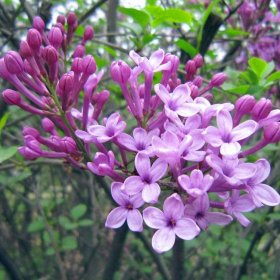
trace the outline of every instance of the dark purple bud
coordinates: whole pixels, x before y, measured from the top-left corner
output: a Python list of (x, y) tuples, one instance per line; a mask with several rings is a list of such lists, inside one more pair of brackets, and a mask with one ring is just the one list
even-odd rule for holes
[(21, 41), (20, 44), (20, 53), (23, 58), (28, 58), (32, 56), (32, 52), (27, 42), (25, 41)]
[(62, 91), (60, 92), (66, 93), (70, 92), (73, 88), (74, 86), (74, 82), (73, 75), (71, 73), (68, 73), (64, 74), (61, 78), (59, 82), (59, 89)]
[(51, 44), (52, 45), (56, 48), (59, 48), (61, 45), (63, 41), (63, 35), (60, 29), (61, 28), (56, 27), (52, 27), (48, 34), (48, 38)]
[(196, 76), (193, 81), (192, 80), (193, 85), (197, 86), (198, 88), (201, 87), (201, 86), (203, 82), (203, 78), (200, 76)]
[(194, 98), (198, 97), (199, 95), (199, 91), (197, 86), (193, 85), (190, 86), (191, 92), (191, 97)]
[(83, 36), (83, 41), (85, 42), (90, 40), (93, 39), (94, 35), (94, 30), (92, 26), (87, 26), (85, 29)]
[(22, 135), (25, 136), (26, 136), (30, 135), (36, 139), (40, 136), (40, 134), (38, 130), (34, 128), (30, 127), (24, 127), (22, 131)]
[(218, 87), (222, 85), (226, 80), (227, 79), (227, 75), (223, 73), (219, 73), (215, 74), (212, 78), (210, 82), (210, 85), (213, 87)]
[(24, 71), (31, 75), (31, 76), (36, 75), (35, 69), (32, 67), (27, 59), (25, 59), (24, 62)]
[(268, 116), (272, 109), (272, 103), (269, 99), (263, 98), (262, 98), (258, 101), (257, 101), (253, 108), (251, 113), (252, 117), (255, 121), (259, 121), (259, 120), (263, 119)]
[(83, 68), (83, 73), (87, 75), (89, 75), (93, 74), (96, 70), (96, 63), (92, 55), (88, 55), (84, 57), (83, 60), (82, 64)]
[(78, 57), (74, 58), (74, 59), (72, 63), (71, 70), (75, 73), (81, 73), (83, 70), (83, 62), (82, 58)]
[(186, 63), (185, 68), (185, 69), (187, 73), (187, 75), (192, 76), (196, 73), (197, 68), (195, 62), (192, 60), (190, 60)]
[(57, 23), (61, 23), (59, 24), (65, 25), (66, 21), (65, 17), (63, 15), (59, 15), (57, 18)]
[(194, 63), (195, 61), (195, 65), (198, 69), (199, 68), (203, 65), (203, 57), (199, 54), (197, 54), (193, 59)]
[(114, 61), (111, 65), (110, 67), (110, 71), (112, 79), (116, 82), (120, 84), (123, 84), (127, 82), (130, 77), (131, 73), (131, 68), (123, 61)]
[(250, 113), (256, 103), (254, 96), (250, 95), (245, 95), (237, 99), (236, 104), (235, 102), (235, 107), (237, 112), (242, 115)]
[(2, 94), (3, 98), (6, 103), (10, 105), (19, 105), (21, 102), (21, 97), (19, 92), (9, 89), (7, 89), (2, 92)]
[(38, 153), (39, 155), (42, 151), (40, 144), (34, 137), (30, 135), (27, 135), (23, 138), (25, 138), (25, 145), (32, 150)]
[(18, 52), (12, 51), (8, 51), (4, 58), (4, 60), (7, 70), (12, 74), (17, 74), (15, 75), (22, 73), (24, 69), (23, 61), (21, 57)]
[(37, 29), (41, 34), (43, 32), (45, 28), (45, 24), (41, 17), (39, 16), (35, 16), (33, 20), (33, 25), (32, 23), (33, 28)]
[(52, 65), (56, 63), (57, 62), (58, 62), (59, 57), (58, 53), (54, 47), (49, 45), (43, 49), (42, 54), (43, 58), (45, 59), (48, 64)]
[(175, 73), (177, 71), (179, 64), (179, 58), (175, 55), (173, 55), (169, 53), (167, 54), (166, 54), (162, 63), (163, 64), (168, 63), (166, 62), (170, 62), (171, 63), (171, 67), (169, 71), (172, 73)]
[(67, 17), (67, 22), (69, 26), (73, 26), (75, 25), (77, 21), (77, 18), (75, 14), (76, 13), (70, 12)]
[(34, 160), (38, 158), (39, 156), (40, 158), (40, 154), (27, 147), (23, 146), (24, 147), (20, 147), (19, 146), (18, 151), (25, 159), (30, 160)]
[(272, 123), (264, 127), (264, 137), (267, 142), (272, 143), (276, 143), (280, 141), (280, 123), (278, 122), (272, 122)]
[(30, 28), (27, 34), (27, 41), (30, 48), (36, 51), (38, 51), (40, 48), (42, 44), (42, 38), (40, 34), (36, 29), (32, 28), (31, 30)]
[(54, 102), (52, 98), (50, 97), (42, 96), (41, 99), (43, 103), (49, 106), (53, 106), (54, 104)]
[(61, 145), (60, 145), (62, 149), (63, 152), (68, 153), (70, 154), (78, 152), (77, 151), (77, 149), (75, 141), (70, 137), (63, 137), (61, 140)]
[(53, 133), (54, 129), (55, 131), (55, 126), (53, 122), (48, 118), (43, 118), (41, 124), (44, 131), (48, 133)]
[(62, 34), (66, 33), (65, 32), (64, 26), (60, 23), (56, 23), (54, 26), (54, 27), (59, 28)]
[(85, 47), (82, 45), (78, 45), (75, 49), (73, 54), (72, 57), (74, 58), (79, 57), (83, 57), (85, 53)]

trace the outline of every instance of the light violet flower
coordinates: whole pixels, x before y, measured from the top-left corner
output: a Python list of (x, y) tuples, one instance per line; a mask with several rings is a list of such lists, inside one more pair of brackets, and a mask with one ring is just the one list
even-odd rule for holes
[(192, 219), (198, 224), (201, 229), (205, 230), (208, 226), (209, 224), (226, 225), (230, 223), (233, 220), (232, 217), (223, 213), (217, 212), (209, 212), (210, 202), (209, 204), (209, 199), (207, 194), (203, 194), (205, 195), (200, 196), (194, 200), (191, 204), (186, 204), (184, 212), (185, 216)]
[(111, 193), (114, 200), (119, 206), (111, 211), (107, 217), (106, 221), (105, 226), (111, 228), (119, 228), (127, 221), (128, 226), (131, 231), (139, 232), (143, 230), (143, 219), (141, 214), (138, 208), (142, 206), (144, 202), (139, 194), (134, 195), (130, 196), (126, 194), (121, 191), (122, 183), (113, 182), (111, 188)]
[(152, 145), (151, 147), (153, 135), (154, 136), (158, 136), (160, 132), (159, 129), (155, 129), (148, 132), (145, 129), (138, 127), (133, 130), (133, 137), (129, 135), (124, 133), (120, 134), (117, 138), (118, 143), (127, 149), (131, 151), (140, 152), (145, 153), (149, 155), (152, 153)]
[(104, 125), (106, 126), (98, 125), (89, 125), (87, 128), (88, 133), (84, 132), (85, 131), (77, 130), (75, 134), (86, 142), (90, 142), (91, 139), (95, 139), (96, 138), (99, 143), (102, 143), (110, 141), (124, 131), (126, 124), (125, 122), (121, 120), (121, 117), (119, 113), (112, 113), (108, 118), (104, 118)]
[(267, 185), (261, 183), (268, 177), (270, 173), (270, 165), (268, 161), (264, 159), (259, 159), (255, 164), (257, 168), (257, 170), (253, 176), (247, 180), (246, 181), (246, 188), (248, 191), (253, 201), (257, 207), (260, 207), (264, 205), (273, 206), (279, 205), (280, 203), (280, 197), (278, 193), (271, 187)]
[(256, 208), (256, 207), (249, 194), (247, 194), (240, 196), (239, 191), (240, 190), (233, 190), (232, 195), (232, 196), (225, 201), (224, 206), (225, 206), (225, 210), (231, 215), (235, 216), (236, 218), (240, 223), (242, 225), (245, 227), (249, 225), (250, 221), (244, 216), (243, 212), (249, 212)]
[(250, 178), (254, 176), (257, 170), (256, 165), (252, 163), (245, 163), (236, 158), (234, 159), (224, 158), (222, 159), (216, 155), (213, 154), (206, 157), (206, 161), (210, 167), (224, 178), (227, 182), (233, 186), (242, 184), (243, 180), (249, 179)]
[[(75, 108), (72, 108), (71, 110), (71, 114), (72, 116), (80, 121), (82, 121), (83, 117), (83, 108), (80, 112), (78, 109)], [(93, 119), (94, 107), (90, 102), (89, 106), (88, 115), (88, 125), (90, 125), (94, 124), (95, 120)]]
[(191, 95), (191, 91), (188, 85), (186, 84), (177, 86), (172, 93), (169, 93), (167, 89), (163, 85), (159, 84), (157, 84), (154, 88), (156, 93), (165, 105), (164, 106), (165, 112), (168, 117), (172, 120), (177, 118), (179, 116), (177, 115), (184, 117), (189, 117), (195, 115), (198, 111), (199, 113), (200, 107), (196, 104), (195, 104), (190, 96)]
[(233, 128), (232, 118), (229, 112), (224, 110), (218, 112), (217, 117), (217, 124), (218, 128), (210, 126), (204, 131), (205, 137), (205, 141), (214, 147), (220, 147), (220, 151), (222, 155), (227, 156), (233, 156), (238, 154), (241, 149), (241, 145), (237, 142), (248, 137), (254, 133), (259, 125), (255, 121), (251, 120), (246, 121)]
[(135, 160), (135, 166), (139, 176), (131, 176), (126, 179), (123, 186), (123, 189), (127, 194), (132, 195), (137, 193), (142, 192), (142, 196), (144, 201), (148, 203), (156, 203), (160, 194), (160, 188), (157, 182), (159, 180), (165, 175), (168, 166), (166, 162), (158, 158), (151, 166), (149, 157), (143, 153), (137, 153)]
[(214, 178), (208, 174), (204, 176), (201, 170), (196, 169), (191, 172), (190, 176), (184, 175), (179, 176), (178, 179), (180, 186), (190, 195), (194, 197), (196, 197), (200, 196), (204, 194), (208, 191), (212, 184), (214, 180)]
[(199, 234), (200, 230), (193, 220), (188, 218), (184, 217), (184, 205), (179, 195), (177, 194), (173, 194), (164, 201), (163, 207), (163, 211), (159, 210), (160, 209), (154, 207), (150, 207), (146, 208), (143, 212), (143, 217), (146, 224), (151, 228), (158, 229), (155, 233), (152, 239), (152, 245), (155, 251), (161, 253), (170, 250), (174, 245), (176, 236), (182, 239), (186, 240), (190, 240), (194, 238)]

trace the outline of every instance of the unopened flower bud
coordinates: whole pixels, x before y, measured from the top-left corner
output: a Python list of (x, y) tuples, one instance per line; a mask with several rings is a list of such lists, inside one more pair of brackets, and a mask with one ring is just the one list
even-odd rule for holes
[(89, 75), (93, 74), (96, 70), (96, 64), (95, 60), (92, 55), (88, 55), (84, 57), (82, 62), (83, 72), (84, 74)]
[(83, 62), (82, 58), (78, 57), (74, 58), (74, 59), (72, 63), (71, 70), (75, 73), (81, 73), (83, 70), (82, 62)]
[(12, 74), (18, 74), (22, 73), (24, 69), (23, 62), (23, 61), (21, 57), (18, 52), (12, 51), (8, 51), (4, 58), (4, 60), (7, 70)]
[(121, 61), (115, 61), (111, 64), (110, 69), (110, 71), (112, 79), (116, 82), (120, 84), (123, 84), (127, 82), (130, 77), (131, 73), (131, 69), (125, 62)]
[(48, 38), (52, 46), (53, 45), (56, 49), (60, 47), (63, 41), (63, 36), (61, 31), (60, 28), (56, 27), (52, 27), (48, 34)]
[(23, 58), (27, 58), (32, 56), (32, 52), (27, 42), (25, 41), (21, 41), (20, 44), (20, 53)]
[(85, 47), (82, 45), (78, 45), (75, 49), (72, 56), (74, 58), (79, 57), (83, 57), (85, 53)]
[(242, 115), (250, 113), (256, 103), (254, 96), (250, 95), (245, 95), (237, 99), (236, 104), (235, 102), (235, 107), (237, 112)]
[(267, 142), (272, 143), (276, 143), (280, 141), (280, 123), (278, 122), (272, 122), (272, 123), (264, 127), (264, 137)]
[(62, 149), (63, 152), (71, 154), (77, 152), (77, 149), (75, 141), (70, 137), (64, 137), (61, 139), (61, 143), (60, 145)]
[(198, 69), (199, 68), (203, 65), (203, 57), (199, 54), (197, 54), (193, 59), (194, 63), (195, 61), (195, 65)]
[(30, 160), (34, 160), (38, 158), (39, 156), (40, 158), (40, 154), (27, 147), (23, 146), (18, 148), (18, 151), (25, 159)]
[(2, 94), (3, 98), (6, 103), (10, 105), (19, 105), (21, 102), (21, 97), (19, 92), (9, 89), (7, 89), (2, 92)]
[(269, 99), (263, 98), (262, 98), (258, 101), (257, 101), (253, 108), (251, 113), (252, 117), (255, 121), (259, 121), (259, 120), (263, 119), (268, 116), (272, 109), (272, 103)]
[(199, 91), (197, 86), (193, 85), (190, 86), (191, 93), (191, 97), (194, 98), (198, 97), (199, 95)]
[(33, 28), (37, 29), (41, 34), (43, 32), (45, 28), (45, 24), (41, 17), (39, 16), (35, 16), (33, 20), (33, 25), (32, 23)]
[(94, 35), (94, 28), (93, 30), (92, 26), (87, 26), (85, 29), (83, 36), (83, 41), (85, 42), (90, 40), (93, 39)]
[(37, 30), (33, 28), (31, 30), (30, 28), (27, 34), (27, 41), (30, 48), (36, 51), (38, 51), (40, 48), (42, 44), (42, 38), (38, 30)]
[(57, 18), (57, 23), (62, 23), (60, 24), (65, 25), (66, 20), (64, 16), (63, 15), (59, 15)]
[(31, 75), (31, 76), (36, 75), (36, 73), (34, 69), (30, 64), (28, 60), (25, 59), (24, 62), (24, 71)]
[(60, 23), (56, 23), (54, 26), (54, 27), (59, 28), (62, 34), (66, 33), (65, 32), (64, 26)]
[(24, 127), (22, 131), (22, 135), (25, 136), (30, 135), (36, 139), (37, 138), (41, 135), (40, 134), (38, 130), (32, 127)]
[(197, 86), (198, 88), (201, 87), (201, 86), (203, 82), (203, 78), (200, 76), (196, 76), (193, 81), (192, 80), (193, 85)]
[(226, 80), (227, 79), (227, 75), (224, 73), (218, 73), (214, 75), (211, 80), (210, 85), (213, 87), (218, 87), (222, 85)]
[(169, 53), (167, 54), (166, 54), (162, 63), (163, 64), (170, 62), (171, 63), (171, 67), (169, 71), (172, 73), (175, 73), (177, 70), (180, 62), (179, 59), (176, 55), (173, 55)]
[(75, 14), (76, 13), (70, 12), (67, 17), (67, 22), (69, 26), (72, 26), (76, 24), (77, 18)]
[(71, 91), (73, 89), (74, 83), (73, 75), (71, 73), (68, 73), (64, 74), (61, 78), (59, 82), (59, 88), (63, 93), (67, 93)]
[(59, 61), (57, 60), (59, 59), (57, 50), (53, 47), (53, 46), (49, 45), (43, 49), (42, 54), (43, 58), (45, 59), (47, 63), (51, 65), (52, 65)]
[(55, 126), (53, 122), (48, 118), (43, 118), (42, 122), (41, 123), (43, 130), (48, 133), (53, 133), (54, 129), (55, 131)]
[(192, 60), (190, 60), (186, 63), (185, 68), (185, 69), (187, 73), (187, 75), (192, 77), (196, 72), (197, 68), (195, 62)]

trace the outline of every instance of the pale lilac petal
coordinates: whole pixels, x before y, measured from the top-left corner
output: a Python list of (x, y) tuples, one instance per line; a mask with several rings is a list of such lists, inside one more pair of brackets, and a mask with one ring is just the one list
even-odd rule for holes
[(79, 119), (80, 121), (82, 117), (82, 113), (75, 108), (72, 108), (71, 110), (71, 114), (73, 117)]
[(206, 161), (209, 166), (211, 167), (217, 172), (221, 174), (223, 174), (223, 168), (224, 164), (222, 160), (222, 159), (215, 155), (210, 155), (206, 157)]
[(147, 137), (147, 131), (145, 129), (138, 127), (134, 129), (133, 132), (133, 136), (136, 141), (136, 142), (141, 141), (145, 141)]
[(186, 240), (190, 240), (194, 238), (199, 234), (200, 230), (199, 228), (193, 220), (188, 218), (184, 218), (179, 220), (178, 220), (174, 229), (176, 235), (180, 238)]
[(180, 196), (178, 194), (174, 194), (170, 196), (164, 201), (163, 207), (163, 211), (166, 217), (171, 218), (176, 220), (181, 218), (183, 214), (184, 210), (184, 206)]
[(89, 125), (87, 129), (90, 134), (96, 137), (102, 136), (106, 135), (106, 128), (104, 126), (98, 125), (91, 125), (90, 127)]
[(168, 132), (165, 132), (162, 136), (163, 141), (166, 142), (169, 146), (173, 146), (174, 148), (178, 147), (179, 143), (180, 143), (178, 138), (177, 135), (171, 132), (167, 131)]
[(129, 200), (133, 207), (135, 209), (140, 207), (143, 206), (144, 202), (142, 198), (142, 194), (140, 193), (138, 193), (134, 195), (129, 198)]
[(146, 154), (142, 153), (138, 153), (136, 156), (135, 161), (135, 166), (138, 173), (141, 177), (142, 179), (146, 177), (147, 176), (149, 176), (150, 172), (150, 168), (151, 168), (150, 164), (150, 160), (148, 156)]
[(212, 126), (209, 126), (205, 131), (203, 134), (204, 135), (204, 139), (207, 143), (211, 144), (214, 147), (219, 147), (223, 144), (223, 140), (222, 142), (220, 131), (216, 128)]
[(160, 49), (156, 51), (152, 53), (152, 54), (149, 59), (150, 64), (152, 65), (154, 69), (158, 67), (162, 62), (164, 58), (164, 51), (161, 49)]
[(190, 179), (193, 185), (198, 186), (202, 183), (203, 177), (203, 172), (202, 174), (201, 170), (196, 169), (192, 171), (190, 177)]
[(129, 53), (130, 58), (138, 65), (142, 59), (142, 57), (133, 50), (132, 49)]
[(265, 205), (271, 206), (275, 206), (280, 204), (280, 196), (275, 189), (265, 184), (260, 184), (258, 185), (253, 187), (252, 190), (254, 197), (256, 197), (259, 201)]
[(111, 194), (113, 198), (120, 206), (124, 206), (125, 207), (128, 200), (128, 196), (122, 192), (121, 187), (124, 185), (121, 183), (117, 182), (113, 182), (111, 188)]
[(172, 66), (169, 60), (167, 63), (159, 65), (158, 67), (154, 69), (154, 72), (165, 71), (166, 71), (170, 70)]
[(160, 188), (158, 184), (156, 183), (152, 183), (154, 184), (146, 184), (142, 192), (142, 196), (143, 200), (147, 203), (156, 203), (160, 194)]
[(190, 188), (190, 184), (191, 184), (189, 176), (185, 175), (182, 175), (178, 177), (178, 181), (181, 187), (186, 191)]
[(203, 217), (202, 218), (196, 219), (196, 222), (198, 225), (202, 230), (206, 230), (207, 229), (209, 224), (207, 220)]
[(264, 181), (269, 175), (271, 170), (269, 162), (265, 159), (260, 159), (255, 163), (257, 170), (252, 178), (248, 180), (248, 184), (251, 186), (253, 186), (258, 184)]
[(152, 246), (155, 251), (159, 253), (165, 252), (171, 249), (173, 246), (175, 242), (175, 232), (170, 228), (166, 227), (155, 232), (152, 239)]
[(198, 105), (194, 103), (185, 103), (181, 105), (176, 109), (176, 113), (181, 116), (184, 117), (190, 117), (194, 115), (200, 111), (200, 109)]
[(231, 131), (233, 126), (231, 114), (226, 110), (222, 110), (218, 112), (217, 117), (217, 125), (223, 136), (224, 135), (228, 135)]
[(208, 211), (210, 203), (209, 205), (209, 199), (207, 194), (205, 194), (201, 196), (194, 200), (192, 204), (195, 209), (196, 210), (198, 211), (196, 212), (206, 213)]
[(117, 136), (117, 139), (118, 143), (119, 143), (124, 147), (129, 150), (133, 151), (137, 151), (136, 147), (135, 146), (135, 140), (129, 135), (125, 133), (121, 133), (121, 134)]
[(232, 205), (232, 212), (249, 212), (255, 209), (255, 205), (252, 200), (250, 196), (251, 195), (246, 194), (239, 197), (238, 200), (234, 201), (234, 203)]
[(179, 105), (180, 105), (187, 101), (190, 96), (190, 89), (188, 85), (184, 84), (177, 86), (174, 90), (172, 94), (172, 95), (171, 99), (175, 101), (176, 99), (176, 104)]
[(95, 137), (88, 133), (82, 130), (76, 130), (75, 132), (76, 136), (83, 140), (83, 141), (87, 143), (94, 142), (96, 141), (96, 137)]
[(106, 119), (106, 126), (109, 127), (113, 127), (117, 126), (120, 121), (121, 123), (121, 118), (119, 113), (117, 112), (116, 112), (112, 114)]
[(245, 217), (246, 216), (241, 213), (234, 213), (234, 215), (242, 226), (246, 227), (251, 223), (249, 219)]
[(215, 212), (208, 212), (205, 217), (207, 220), (209, 224), (226, 225), (230, 223), (233, 219), (230, 215), (227, 215), (223, 213)]
[(233, 156), (237, 155), (240, 151), (241, 150), (241, 146), (238, 142), (234, 142), (232, 143), (223, 143), (221, 146), (220, 151), (223, 156)]
[(239, 179), (244, 180), (242, 179), (247, 179), (253, 177), (257, 170), (255, 164), (249, 163), (242, 163), (235, 167), (232, 176), (233, 176)]
[(272, 122), (276, 122), (280, 121), (280, 110), (278, 109), (274, 109), (276, 110), (272, 110), (267, 117), (261, 120), (260, 119), (258, 123), (260, 127), (263, 127), (272, 123)]
[(141, 232), (143, 229), (143, 219), (141, 213), (139, 212), (140, 211), (135, 209), (133, 210), (128, 211), (127, 218), (127, 223), (130, 230), (136, 232)]
[(192, 206), (194, 205), (188, 204), (187, 204), (184, 209), (184, 215), (185, 217), (194, 219), (197, 213), (197, 210)]
[(167, 226), (167, 222), (163, 212), (159, 209), (151, 206), (144, 209), (143, 214), (143, 218), (146, 224), (151, 228), (155, 229), (159, 229), (163, 228)]
[(190, 161), (198, 162), (203, 161), (204, 158), (206, 154), (206, 152), (202, 151), (191, 151), (193, 150), (189, 151), (187, 155), (183, 157), (185, 160)]
[(114, 209), (109, 213), (109, 214), (106, 221), (105, 226), (109, 228), (117, 228), (121, 227), (124, 223), (127, 217), (128, 211), (128, 210), (122, 207), (118, 207)]
[(232, 136), (232, 142), (238, 141), (244, 139), (248, 137), (254, 133), (258, 127), (258, 125), (255, 121), (251, 120), (249, 120), (240, 124), (234, 128), (233, 129), (231, 134)]
[(125, 181), (123, 187), (122, 185), (122, 190), (126, 193), (130, 195), (133, 195), (138, 193), (142, 191), (144, 187), (144, 184), (140, 177), (141, 176), (129, 176)]
[(162, 178), (165, 174), (167, 170), (168, 166), (168, 164), (164, 161), (160, 159), (157, 159), (153, 164), (150, 170), (150, 173), (152, 182), (156, 182)]
[(165, 105), (166, 104), (167, 104), (171, 97), (170, 98), (170, 94), (166, 88), (162, 85), (160, 84), (158, 84), (154, 86), (154, 89), (156, 93)]

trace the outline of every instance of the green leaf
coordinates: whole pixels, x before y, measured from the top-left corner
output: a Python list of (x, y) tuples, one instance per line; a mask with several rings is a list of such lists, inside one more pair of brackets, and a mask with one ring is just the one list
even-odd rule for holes
[(191, 13), (178, 8), (169, 8), (164, 10), (163, 10), (157, 15), (153, 21), (153, 24), (152, 24), (154, 27), (165, 22), (179, 23), (183, 23), (190, 24), (192, 19), (192, 17)]
[(15, 155), (17, 151), (18, 147), (14, 146), (10, 146), (12, 147), (0, 147), (0, 163), (1, 163), (9, 159)]
[(30, 233), (32, 233), (40, 231), (44, 229), (45, 228), (45, 224), (43, 218), (38, 218), (38, 219), (29, 224), (27, 230)]
[(280, 79), (280, 71), (275, 71), (277, 72), (272, 73), (267, 79), (268, 82), (272, 82)]
[(46, 255), (50, 256), (55, 254), (55, 252), (54, 248), (48, 248), (46, 251)]
[(230, 37), (242, 36), (246, 36), (250, 35), (250, 33), (240, 29), (227, 28), (226, 30), (222, 31), (219, 32), (220, 35), (226, 35)]
[(2, 131), (5, 126), (9, 116), (9, 113), (5, 113), (1, 119), (0, 122), (0, 136), (2, 132)]
[(249, 59), (248, 63), (250, 67), (257, 76), (260, 77), (267, 67), (267, 62), (259, 58), (255, 57)]
[(122, 13), (133, 18), (133, 20), (139, 24), (143, 29), (147, 27), (147, 26), (150, 22), (150, 15), (146, 12), (142, 10), (139, 10), (132, 8), (119, 7), (118, 10)]
[(63, 238), (62, 243), (62, 250), (71, 250), (76, 249), (78, 245), (77, 242), (76, 238), (73, 236), (67, 236)]
[(83, 227), (90, 226), (93, 224), (93, 221), (89, 219), (84, 219), (80, 221), (79, 220), (78, 225)]
[(194, 57), (198, 52), (196, 48), (189, 43), (183, 39), (179, 39), (178, 41), (177, 39), (176, 45), (181, 49), (191, 56), (192, 57)]
[(223, 90), (225, 90), (229, 92), (240, 94), (243, 94), (247, 93), (248, 90), (250, 86), (248, 85), (241, 85), (237, 87), (235, 86), (237, 85), (229, 84), (225, 84), (222, 86)]
[(262, 73), (261, 77), (262, 79), (269, 75), (275, 68), (275, 65), (273, 61), (272, 61), (268, 63), (267, 64), (267, 65), (265, 69)]
[(68, 218), (64, 216), (59, 216), (58, 220), (60, 225), (66, 230), (73, 230), (77, 228), (78, 226), (77, 224), (70, 221), (69, 218)]
[(86, 212), (87, 208), (85, 204), (79, 204), (77, 205), (71, 209), (71, 215), (74, 219), (78, 219), (83, 216)]

